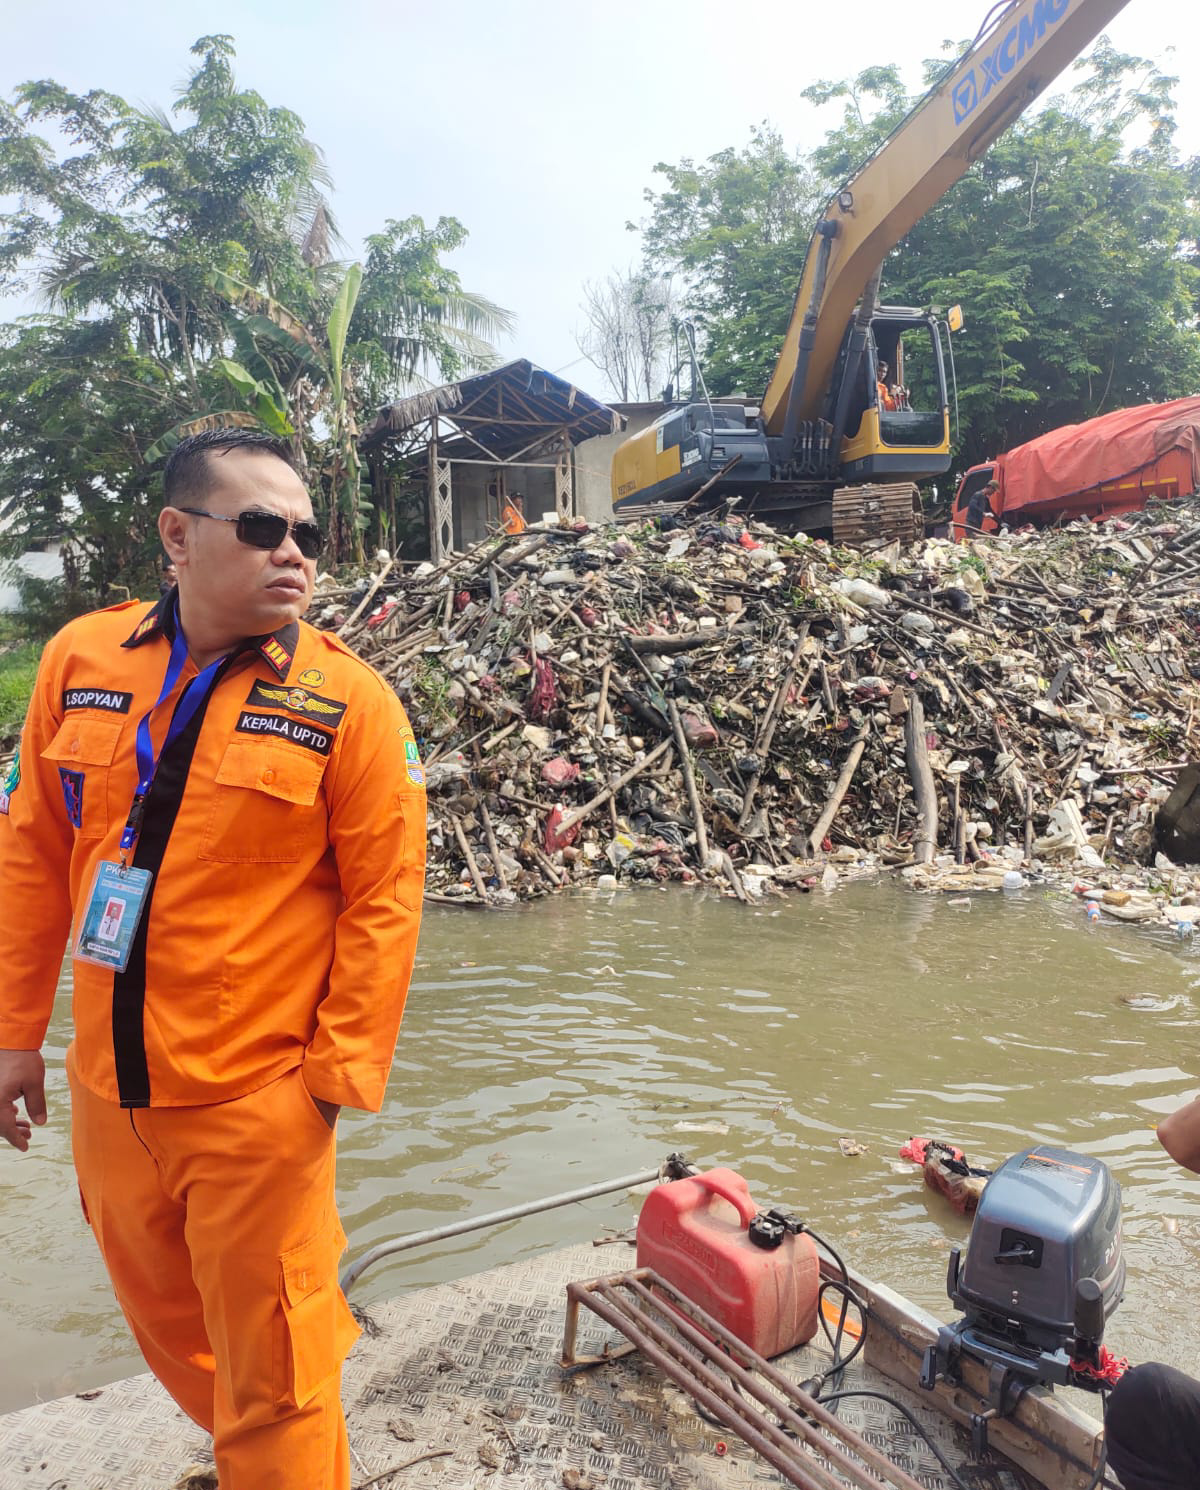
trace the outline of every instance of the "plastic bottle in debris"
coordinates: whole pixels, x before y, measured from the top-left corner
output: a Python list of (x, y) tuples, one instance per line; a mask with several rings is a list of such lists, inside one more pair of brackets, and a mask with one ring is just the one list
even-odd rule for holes
[(1085, 912), (1089, 922), (1098, 921), (1101, 919), (1101, 913), (1098, 904), (1094, 901), (1088, 901), (1085, 907)]

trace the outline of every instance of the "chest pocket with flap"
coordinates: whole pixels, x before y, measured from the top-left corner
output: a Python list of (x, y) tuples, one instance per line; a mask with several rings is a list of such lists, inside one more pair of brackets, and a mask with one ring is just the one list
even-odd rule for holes
[(123, 720), (97, 719), (70, 713), (43, 752), (43, 758), (58, 766), (62, 777), (64, 797), (63, 810), (82, 838), (100, 838), (109, 830), (109, 779), (111, 767), (123, 726)]
[(216, 774), (213, 802), (198, 853), (199, 859), (217, 862), (295, 862), (304, 843), (326, 819), (324, 799), (318, 800), (326, 759), (270, 739), (231, 740)]

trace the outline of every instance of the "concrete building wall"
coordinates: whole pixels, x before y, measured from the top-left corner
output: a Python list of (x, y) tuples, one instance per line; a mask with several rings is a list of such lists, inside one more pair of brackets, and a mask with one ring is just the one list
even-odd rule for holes
[(38, 579), (53, 580), (62, 578), (62, 561), (56, 544), (47, 552), (28, 552), (20, 557), (0, 566), (0, 612), (16, 611), (21, 604), (20, 592), (5, 569), (17, 568)]
[(613, 454), (625, 439), (647, 427), (662, 413), (665, 407), (662, 403), (640, 403), (636, 404), (610, 404), (612, 408), (626, 417), (626, 427), (621, 433), (598, 436), (580, 443), (574, 449), (576, 506), (578, 513), (593, 523), (612, 521), (611, 470)]
[(462, 550), (486, 537), (499, 524), (495, 501), (489, 503), (488, 487), (503, 469), (508, 495), (519, 493), (524, 499), (524, 510), (527, 521), (536, 521), (546, 512), (555, 511), (554, 471), (539, 467), (519, 467), (495, 468), (482, 465), (452, 464), (451, 473), (455, 549)]

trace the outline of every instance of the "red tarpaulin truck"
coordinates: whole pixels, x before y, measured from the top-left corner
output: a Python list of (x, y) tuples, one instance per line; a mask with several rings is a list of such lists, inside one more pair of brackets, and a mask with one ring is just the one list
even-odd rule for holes
[(971, 467), (961, 479), (951, 511), (952, 536), (963, 538), (971, 497), (995, 479), (1000, 489), (989, 494), (991, 513), (983, 515), (982, 530), (994, 533), (1002, 522), (1013, 528), (1029, 523), (1041, 526), (1085, 516), (1094, 519), (1142, 509), (1149, 498), (1169, 499), (1192, 494), (1200, 485), (1200, 396), (1165, 403), (1143, 405), (1103, 415), (1079, 424), (1060, 427), (986, 463)]

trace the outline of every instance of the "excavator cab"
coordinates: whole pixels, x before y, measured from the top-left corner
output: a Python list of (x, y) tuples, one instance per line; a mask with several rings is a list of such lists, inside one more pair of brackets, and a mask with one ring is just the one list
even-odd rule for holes
[(945, 369), (936, 318), (927, 312), (903, 307), (880, 307), (872, 318), (866, 347), (853, 367), (853, 339), (848, 335), (834, 387), (833, 423), (843, 431), (840, 475), (843, 480), (885, 482), (898, 479), (916, 480), (946, 472), (950, 464), (949, 416)]

